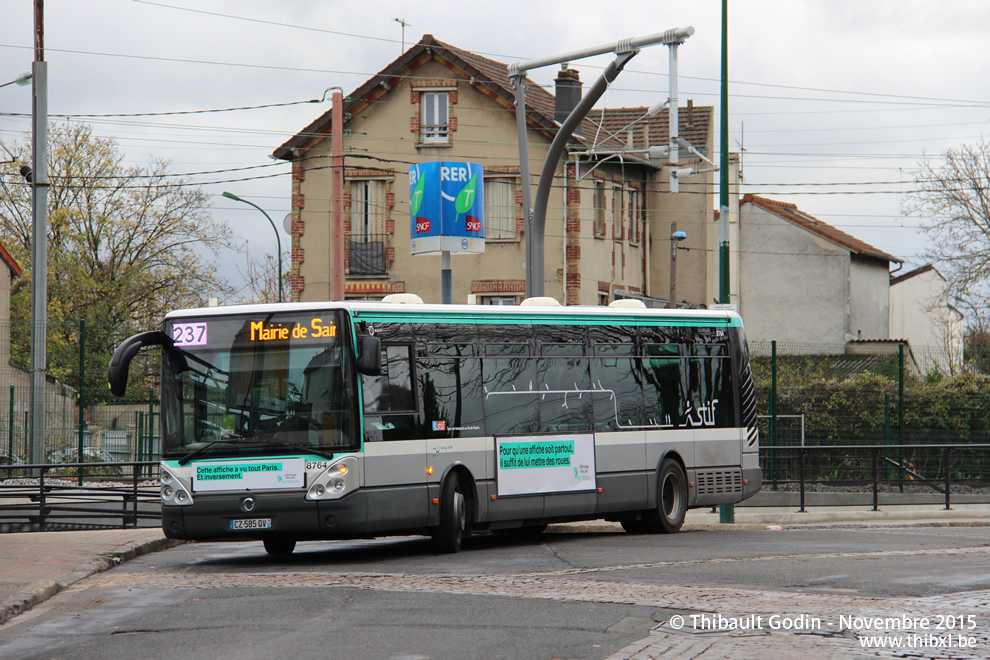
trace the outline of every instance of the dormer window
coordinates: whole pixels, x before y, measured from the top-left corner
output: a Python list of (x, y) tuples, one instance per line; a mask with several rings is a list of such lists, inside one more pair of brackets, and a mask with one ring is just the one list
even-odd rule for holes
[(429, 92), (421, 92), (420, 100), (421, 104), (421, 123), (420, 128), (422, 143), (447, 143), (449, 139), (449, 91), (431, 91)]

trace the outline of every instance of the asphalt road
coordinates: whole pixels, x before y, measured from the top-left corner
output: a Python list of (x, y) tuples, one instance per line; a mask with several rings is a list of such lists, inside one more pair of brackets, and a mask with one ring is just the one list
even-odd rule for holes
[(193, 543), (139, 558), (84, 581), (0, 629), (0, 657), (29, 659), (206, 658), (380, 658), (387, 659), (504, 658), (627, 658), (679, 653), (681, 657), (895, 657), (894, 651), (863, 650), (862, 639), (874, 634), (916, 643), (911, 657), (945, 657), (948, 641), (954, 657), (987, 657), (990, 632), (990, 527), (904, 527), (686, 531), (672, 536), (635, 536), (619, 533), (549, 534), (533, 539), (493, 536), (471, 538), (460, 555), (435, 555), (427, 539), (407, 538), (301, 544), (290, 558), (267, 557), (260, 543)]

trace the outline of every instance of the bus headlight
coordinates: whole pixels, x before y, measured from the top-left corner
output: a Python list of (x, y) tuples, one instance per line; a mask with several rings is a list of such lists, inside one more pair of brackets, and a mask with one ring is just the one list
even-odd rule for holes
[(357, 457), (349, 456), (341, 459), (327, 468), (314, 479), (306, 495), (306, 500), (328, 500), (337, 499), (354, 490), (358, 487)]
[(187, 506), (193, 503), (193, 499), (190, 492), (190, 488), (186, 481), (182, 479), (168, 469), (165, 465), (160, 465), (160, 479), (161, 487), (160, 494), (163, 505), (174, 506)]

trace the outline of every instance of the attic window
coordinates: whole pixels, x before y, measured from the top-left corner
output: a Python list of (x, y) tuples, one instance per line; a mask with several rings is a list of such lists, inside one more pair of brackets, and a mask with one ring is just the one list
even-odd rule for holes
[(422, 143), (447, 143), (449, 139), (449, 91), (432, 91), (420, 93), (421, 112), (420, 136)]

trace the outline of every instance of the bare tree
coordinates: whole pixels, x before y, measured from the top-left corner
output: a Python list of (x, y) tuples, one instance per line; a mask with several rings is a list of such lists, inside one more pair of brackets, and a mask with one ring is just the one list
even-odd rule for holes
[[(246, 265), (244, 273), (238, 268), (238, 272), (247, 282), (247, 295), (242, 296), (241, 302), (252, 303), (276, 302), (280, 300), (278, 276), (279, 270), (274, 255), (266, 253), (261, 257), (252, 257), (249, 246), (246, 250)], [(290, 300), (290, 293), (289, 278), (284, 276), (281, 283), (282, 294), (281, 300), (286, 301)], [(283, 256), (283, 272), (288, 273), (289, 267), (285, 260), (288, 254), (286, 252)]]
[[(116, 140), (95, 136), (87, 124), (55, 124), (49, 130), (50, 171), (48, 245), (48, 315), (55, 329), (60, 321), (75, 322), (85, 318), (92, 330), (87, 339), (100, 345), (88, 354), (108, 357), (114, 344), (128, 332), (158, 326), (167, 310), (203, 304), (207, 297), (230, 289), (212, 260), (221, 248), (231, 247), (231, 231), (226, 224), (213, 220), (208, 210), (208, 196), (189, 182), (169, 175), (167, 162), (157, 161), (146, 168), (126, 166)], [(32, 217), (31, 191), (14, 164), (6, 164), (0, 177), (0, 240), (25, 270), (26, 280), (32, 276), (31, 253)], [(67, 378), (78, 368), (68, 359), (62, 364), (56, 349), (60, 338), (50, 333), (50, 372), (57, 378)], [(29, 286), (14, 286), (11, 298), (11, 318), (29, 318)], [(30, 145), (27, 138), (10, 149), (21, 163), (30, 162)], [(92, 387), (103, 378), (96, 364), (85, 380)]]
[(985, 308), (990, 300), (990, 143), (981, 138), (978, 143), (947, 149), (940, 157), (923, 159), (914, 175), (917, 190), (909, 195), (907, 211), (922, 217), (922, 227), (932, 240), (924, 255), (948, 279), (947, 300), (964, 299), (979, 308)]

